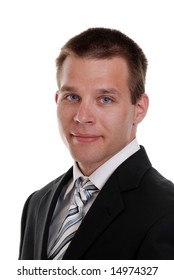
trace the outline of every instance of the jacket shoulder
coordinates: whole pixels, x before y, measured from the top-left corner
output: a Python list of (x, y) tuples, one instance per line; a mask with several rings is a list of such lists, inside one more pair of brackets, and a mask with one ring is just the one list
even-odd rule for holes
[(151, 167), (145, 175), (142, 183), (146, 185), (148, 189), (152, 191), (154, 189), (158, 195), (158, 197), (161, 193), (163, 196), (163, 198), (164, 200), (165, 196), (173, 197), (174, 199), (174, 186), (173, 182), (169, 180), (159, 173), (155, 168)]

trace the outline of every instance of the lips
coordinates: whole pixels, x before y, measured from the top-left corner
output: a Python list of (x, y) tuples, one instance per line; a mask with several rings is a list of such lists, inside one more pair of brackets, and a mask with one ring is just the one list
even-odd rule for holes
[(78, 142), (85, 143), (89, 143), (97, 141), (97, 140), (101, 137), (96, 135), (90, 134), (82, 134), (76, 133), (78, 134), (74, 133), (71, 133), (71, 137), (73, 138), (73, 141)]

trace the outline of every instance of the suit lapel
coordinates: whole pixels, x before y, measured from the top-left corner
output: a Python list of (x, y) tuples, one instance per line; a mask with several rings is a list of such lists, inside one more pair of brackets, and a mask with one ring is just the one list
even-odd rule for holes
[(46, 194), (42, 197), (39, 208), (38, 213), (36, 228), (35, 249), (35, 259), (47, 259), (47, 244), (49, 231), (49, 227), (53, 213), (54, 209), (56, 205), (58, 196), (59, 196), (62, 189), (70, 179), (72, 176), (72, 167), (67, 173), (60, 178), (59, 178), (52, 183), (52, 186)]

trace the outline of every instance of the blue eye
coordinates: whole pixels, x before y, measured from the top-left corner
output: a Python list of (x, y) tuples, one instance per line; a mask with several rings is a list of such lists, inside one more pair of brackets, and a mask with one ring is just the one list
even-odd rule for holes
[(73, 95), (69, 95), (67, 98), (68, 100), (73, 101), (77, 101), (79, 99), (77, 95), (71, 94)]
[(103, 97), (102, 99), (101, 97), (101, 102), (107, 104), (111, 102), (111, 99), (108, 97)]

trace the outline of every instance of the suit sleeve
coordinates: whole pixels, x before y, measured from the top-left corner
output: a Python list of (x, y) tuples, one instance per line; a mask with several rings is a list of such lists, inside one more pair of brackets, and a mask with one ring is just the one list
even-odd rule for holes
[(21, 226), (21, 235), (20, 240), (19, 255), (19, 260), (21, 260), (21, 256), (23, 248), (23, 244), (25, 232), (26, 224), (27, 216), (28, 208), (30, 200), (34, 193), (30, 195), (26, 201), (24, 205), (23, 212), (22, 211)]
[(174, 260), (174, 213), (172, 213), (172, 214), (162, 218), (156, 224), (152, 226), (145, 238), (141, 246), (137, 255), (137, 259), (144, 260)]

